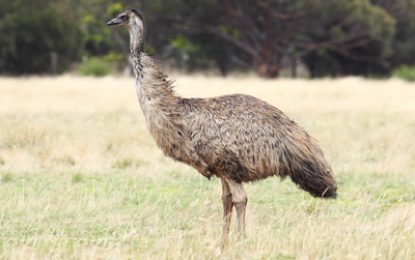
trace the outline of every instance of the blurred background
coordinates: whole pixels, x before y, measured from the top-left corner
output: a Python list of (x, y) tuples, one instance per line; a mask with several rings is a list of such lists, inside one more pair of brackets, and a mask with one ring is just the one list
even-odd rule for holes
[(147, 29), (145, 52), (163, 60), (167, 66), (187, 72), (208, 71), (223, 75), (233, 72), (253, 72), (264, 78), (287, 77), (319, 77), (356, 75), (370, 77), (388, 77), (392, 75), (415, 81), (415, 0), (187, 0), (118, 1), (104, 0), (0, 0), (0, 75), (57, 74), (70, 72), (99, 76), (115, 73), (127, 73), (128, 36), (126, 30), (114, 30), (106, 27), (106, 21), (127, 8), (138, 8), (144, 13)]

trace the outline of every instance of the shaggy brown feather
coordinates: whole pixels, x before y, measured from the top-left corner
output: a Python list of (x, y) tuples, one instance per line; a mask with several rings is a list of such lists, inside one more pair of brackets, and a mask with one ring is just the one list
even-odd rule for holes
[[(223, 187), (224, 219), (224, 241), (229, 231), (230, 216), (233, 205), (237, 211), (239, 229), (243, 235), (245, 225), (244, 221), (247, 198), (241, 183), (254, 181), (273, 176), (285, 177), (289, 176), (298, 186), (316, 197), (332, 198), (336, 197), (336, 184), (331, 167), (327, 162), (318, 143), (297, 124), (276, 108), (263, 101), (248, 95), (237, 94), (203, 99), (197, 98), (186, 99), (175, 95), (172, 84), (162, 72), (159, 65), (151, 58), (142, 52), (144, 29), (141, 17), (135, 16), (135, 12), (127, 11), (119, 16), (129, 15), (130, 19), (126, 24), (130, 32), (131, 42), (131, 59), (136, 81), (136, 88), (139, 101), (148, 128), (156, 143), (167, 156), (191, 166), (209, 179), (214, 175), (221, 178)], [(116, 24), (120, 19), (116, 18), (110, 24)]]
[(173, 87), (164, 74), (160, 73), (157, 65), (147, 55), (141, 54), (144, 75), (141, 89), (139, 94), (141, 106), (149, 129), (157, 144), (167, 156), (190, 165), (207, 177), (214, 175), (221, 177), (227, 176), (238, 182), (247, 182), (259, 180), (274, 175), (282, 177), (288, 176), (303, 189), (318, 197), (336, 197), (336, 185), (331, 168), (325, 159), (322, 151), (316, 141), (311, 137), (297, 124), (276, 108), (263, 101), (251, 96), (238, 94), (204, 99), (193, 98), (187, 99), (176, 96), (173, 91)]

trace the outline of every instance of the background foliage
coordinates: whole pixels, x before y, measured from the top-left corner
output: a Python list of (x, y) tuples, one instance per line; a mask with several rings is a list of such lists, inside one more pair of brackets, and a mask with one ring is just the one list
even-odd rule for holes
[(34, 0), (0, 0), (0, 74), (20, 74), (65, 72), (74, 64), (89, 62), (89, 57), (113, 57), (111, 64), (126, 64), (128, 47), (127, 33), (122, 30), (111, 30), (105, 26), (105, 22), (127, 7), (140, 8), (145, 15), (147, 27), (146, 52), (169, 62), (173, 67), (191, 70), (217, 69), (224, 75), (232, 70), (253, 71), (264, 77), (278, 77), (284, 69), (296, 76), (300, 64), (304, 65), (313, 77), (350, 75), (387, 76), (400, 66), (411, 66), (415, 64), (415, 0), (226, 0), (157, 0), (149, 1), (73, 0)]

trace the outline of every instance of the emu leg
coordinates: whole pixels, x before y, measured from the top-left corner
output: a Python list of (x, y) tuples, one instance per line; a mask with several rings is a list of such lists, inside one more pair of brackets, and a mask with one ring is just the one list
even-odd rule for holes
[(225, 248), (228, 242), (229, 236), (230, 227), (232, 212), (233, 203), (232, 202), (232, 194), (231, 194), (229, 186), (225, 179), (221, 178), (222, 186), (222, 195), (223, 209), (224, 213), (223, 217), (224, 225), (223, 223), (222, 244), (222, 248)]
[(228, 183), (232, 197), (232, 203), (236, 210), (237, 215), (238, 227), (239, 239), (241, 239), (245, 238), (245, 216), (247, 201), (247, 196), (245, 191), (241, 183), (228, 179), (226, 179), (227, 184)]

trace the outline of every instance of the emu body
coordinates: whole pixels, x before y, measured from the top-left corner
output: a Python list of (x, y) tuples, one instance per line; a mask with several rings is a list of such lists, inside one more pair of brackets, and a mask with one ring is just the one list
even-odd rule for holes
[(216, 176), (222, 180), (222, 197), (224, 212), (223, 241), (225, 245), (228, 237), (232, 208), (235, 207), (237, 213), (238, 229), (242, 238), (245, 234), (245, 211), (247, 199), (242, 183), (263, 179), (270, 176), (289, 177), (300, 187), (316, 197), (336, 197), (336, 185), (331, 168), (325, 159), (322, 151), (316, 141), (297, 124), (276, 108), (263, 101), (251, 96), (237, 94), (203, 99), (197, 98), (182, 98), (175, 95), (172, 84), (160, 70), (160, 66), (143, 52), (143, 42), (144, 28), (141, 14), (134, 10), (127, 10), (109, 22), (108, 25), (122, 25), (127, 27), (130, 33), (131, 45), (131, 58), (136, 81), (137, 96), (149, 130), (154, 139), (165, 155), (191, 166), (208, 178)]

